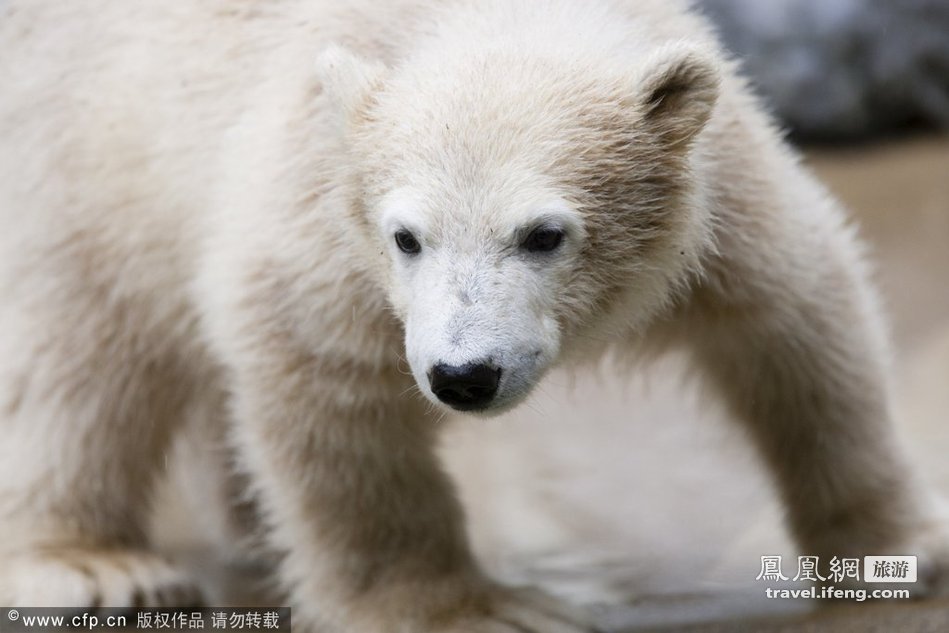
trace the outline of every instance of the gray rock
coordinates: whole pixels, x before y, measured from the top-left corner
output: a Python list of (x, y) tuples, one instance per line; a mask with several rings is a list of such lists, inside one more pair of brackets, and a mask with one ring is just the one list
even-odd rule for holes
[(727, 47), (740, 58), (753, 84), (780, 118), (799, 136), (827, 138), (855, 137), (920, 122), (949, 128), (949, 0), (698, 0), (697, 7), (714, 21)]

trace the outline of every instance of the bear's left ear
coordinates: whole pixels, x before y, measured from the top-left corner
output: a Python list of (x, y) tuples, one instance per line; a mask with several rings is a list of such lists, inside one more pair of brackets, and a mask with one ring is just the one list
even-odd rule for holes
[(386, 68), (383, 64), (364, 60), (343, 47), (333, 45), (329, 47), (317, 58), (317, 73), (325, 91), (338, 111), (341, 119), (348, 122), (358, 115), (364, 108), (373, 92), (381, 88)]
[(711, 115), (719, 93), (720, 75), (713, 57), (687, 45), (677, 45), (667, 46), (654, 54), (645, 64), (646, 70), (640, 81), (641, 106), (644, 112), (645, 122), (668, 143), (674, 146), (691, 141), (704, 127)]

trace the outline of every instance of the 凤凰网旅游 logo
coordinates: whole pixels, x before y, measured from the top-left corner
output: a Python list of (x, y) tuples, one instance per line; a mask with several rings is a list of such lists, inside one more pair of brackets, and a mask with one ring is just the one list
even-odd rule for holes
[(864, 581), (870, 583), (913, 583), (917, 581), (917, 556), (865, 556), (864, 561)]
[[(865, 556), (862, 560), (858, 558), (833, 557), (823, 566), (818, 556), (797, 556), (796, 571), (789, 567), (786, 575), (783, 565), (783, 557), (779, 555), (761, 556), (761, 566), (756, 580), (776, 582), (790, 582), (811, 581), (816, 582), (831, 581), (839, 583), (847, 579), (872, 583), (911, 583), (917, 580), (917, 556)], [(863, 574), (861, 579), (861, 566)]]

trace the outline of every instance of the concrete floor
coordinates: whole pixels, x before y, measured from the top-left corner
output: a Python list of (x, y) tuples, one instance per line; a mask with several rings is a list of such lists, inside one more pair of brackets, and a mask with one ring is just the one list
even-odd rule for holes
[[(795, 563), (797, 553), (785, 534), (771, 487), (740, 431), (730, 425), (714, 402), (682, 377), (682, 359), (670, 356), (631, 376), (616, 377), (606, 372), (551, 376), (528, 405), (501, 419), (461, 421), (446, 435), (443, 453), (471, 517), (471, 540), (485, 568), (505, 582), (535, 584), (575, 600), (614, 605), (597, 612), (613, 631), (680, 630), (693, 633), (869, 631), (949, 631), (949, 602), (869, 604), (859, 603), (811, 613), (812, 603), (766, 600), (763, 585), (755, 581), (762, 555), (781, 554)], [(891, 315), (897, 354), (900, 426), (917, 462), (928, 479), (949, 497), (949, 246), (949, 137), (921, 137), (858, 148), (809, 151), (807, 160), (829, 187), (852, 209), (874, 251), (881, 286)], [(203, 522), (204, 536), (196, 540), (190, 531), (194, 524), (167, 508), (158, 529), (159, 540), (177, 551), (188, 550), (190, 561), (207, 574), (211, 558), (201, 548), (227, 551), (226, 539)], [(211, 592), (221, 604), (252, 601), (258, 592), (239, 573), (210, 574), (228, 589)]]

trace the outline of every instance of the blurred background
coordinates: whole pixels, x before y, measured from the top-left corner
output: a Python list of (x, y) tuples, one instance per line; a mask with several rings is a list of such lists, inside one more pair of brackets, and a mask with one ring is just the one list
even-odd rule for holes
[(949, 3), (944, 0), (697, 0), (696, 6), (714, 22), (724, 43), (741, 61), (757, 89), (798, 140), (834, 142), (857, 141), (910, 128), (944, 128), (949, 122)]
[[(949, 602), (856, 604), (813, 613), (808, 602), (767, 600), (758, 576), (761, 555), (783, 555), (793, 574), (797, 555), (784, 530), (772, 486), (740, 430), (730, 424), (712, 396), (683, 376), (684, 359), (668, 356), (620, 380), (608, 372), (552, 375), (528, 405), (501, 419), (463, 421), (446, 433), (443, 454), (469, 511), (472, 543), (486, 568), (503, 581), (539, 585), (572, 599), (614, 605), (599, 614), (613, 630), (764, 631), (949, 631)], [(697, 6), (713, 20), (728, 48), (741, 60), (753, 86), (803, 152), (806, 163), (850, 209), (871, 249), (895, 338), (900, 431), (925, 476), (949, 498), (949, 0), (701, 0)], [(155, 528), (158, 539), (208, 576), (214, 605), (252, 601), (238, 566), (213, 566), (229, 559), (228, 525), (210, 519), (200, 488), (172, 484)], [(202, 504), (202, 513), (187, 513), (188, 496)], [(204, 516), (197, 542), (190, 516)]]

